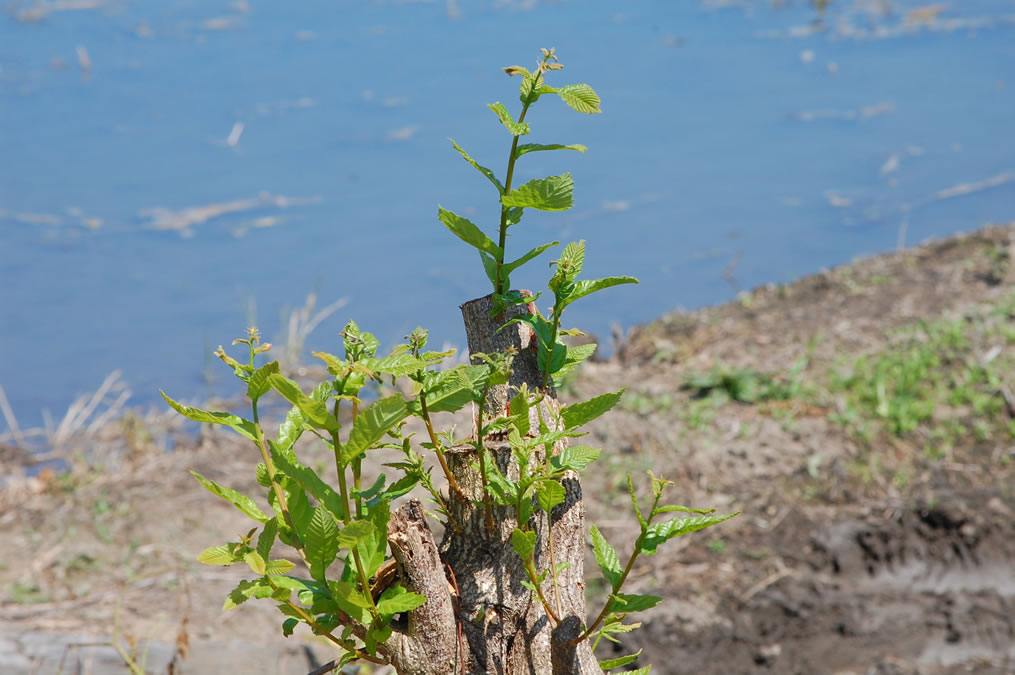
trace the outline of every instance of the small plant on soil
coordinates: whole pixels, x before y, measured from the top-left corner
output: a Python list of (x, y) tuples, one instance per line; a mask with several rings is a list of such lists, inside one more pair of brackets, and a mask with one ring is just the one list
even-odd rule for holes
[[(239, 539), (206, 549), (198, 560), (211, 565), (247, 564), (253, 575), (228, 593), (225, 610), (254, 598), (272, 600), (283, 616), (282, 633), (289, 637), (300, 627), (329, 640), (341, 651), (333, 668), (355, 660), (392, 665), (401, 674), (489, 673), (598, 673), (635, 662), (638, 654), (598, 661), (592, 652), (600, 641), (637, 628), (627, 617), (662, 601), (656, 596), (622, 592), (639, 555), (653, 555), (667, 540), (714, 525), (735, 515), (663, 503), (668, 481), (651, 475), (649, 500), (639, 497), (631, 476), (626, 479), (638, 525), (634, 546), (623, 561), (598, 528), (585, 526), (580, 476), (598, 457), (601, 450), (569, 442), (584, 435), (581, 427), (615, 407), (624, 390), (565, 406), (558, 404), (554, 387), (595, 350), (594, 345), (570, 346), (561, 338), (578, 332), (563, 326), (565, 308), (579, 299), (612, 286), (637, 282), (632, 276), (580, 279), (585, 256), (585, 242), (571, 242), (557, 255), (547, 287), (554, 300), (545, 314), (536, 309), (537, 296), (511, 288), (511, 273), (559, 243), (541, 245), (512, 260), (506, 254), (507, 235), (529, 209), (560, 212), (572, 206), (573, 182), (570, 173), (533, 179), (514, 188), (517, 162), (529, 153), (562, 150), (585, 152), (585, 146), (518, 142), (531, 131), (526, 118), (532, 106), (546, 96), (558, 97), (577, 113), (599, 113), (599, 98), (588, 84), (550, 86), (544, 78), (562, 67), (553, 51), (544, 49), (535, 70), (512, 65), (504, 71), (520, 78), (521, 110), (516, 120), (501, 102), (489, 106), (512, 137), (504, 180), (451, 143), (496, 189), (500, 212), (495, 241), (474, 223), (441, 207), (437, 217), (452, 232), (478, 252), (494, 292), (462, 306), (471, 364), (440, 369), (452, 353), (427, 350), (427, 331), (418, 328), (387, 355), (378, 355), (379, 340), (350, 321), (342, 333), (344, 354), (316, 353), (331, 375), (308, 392), (281, 373), (278, 361), (264, 362), (271, 345), (262, 343), (256, 328), (234, 343), (244, 346), (241, 361), (218, 349), (216, 354), (244, 384), (251, 406), (250, 418), (184, 406), (163, 394), (170, 407), (192, 420), (224, 425), (249, 440), (261, 456), (255, 474), (266, 495), (267, 511), (252, 498), (195, 473), (202, 485), (256, 521)], [(590, 622), (585, 605), (583, 560), (589, 538), (609, 596)], [(333, 480), (301, 462), (296, 445), (307, 436), (326, 444), (334, 458)], [(259, 418), (259, 403), (272, 391), (293, 405), (273, 438), (267, 435)], [(363, 463), (379, 448), (396, 453), (391, 483), (385, 474), (368, 486), (363, 479)], [(468, 407), (474, 412), (471, 434), (436, 427), (435, 416)], [(368, 400), (370, 382), (405, 380), (402, 393)], [(444, 533), (439, 545), (433, 536), (423, 504), (408, 493), (422, 489)], [(291, 557), (301, 562), (308, 576), (300, 575)], [(352, 424), (339, 422), (346, 407)], [(278, 543), (295, 553), (279, 554)]]

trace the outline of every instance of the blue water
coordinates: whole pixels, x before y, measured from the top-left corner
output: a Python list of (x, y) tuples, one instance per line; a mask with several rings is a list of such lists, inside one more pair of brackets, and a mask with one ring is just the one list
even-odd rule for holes
[[(54, 12), (37, 21), (18, 20), (25, 1), (0, 17), (0, 381), (23, 427), (38, 424), (46, 407), (58, 417), (77, 394), (94, 390), (109, 371), (121, 368), (138, 404), (155, 402), (159, 386), (181, 398), (231, 393), (228, 377), (210, 389), (203, 376), (211, 349), (240, 335), (253, 316), (269, 339), (281, 333), (280, 314), (316, 289), (322, 305), (342, 297), (349, 303), (313, 332), (307, 348), (339, 351), (336, 334), (350, 317), (390, 345), (419, 324), (429, 328), (434, 342), (464, 343), (457, 305), (489, 291), (476, 255), (436, 221), (438, 202), (493, 231), (497, 211), (492, 188), (450, 148), (450, 137), (501, 175), (511, 138), (484, 104), (502, 100), (517, 114), (517, 85), (499, 67), (534, 64), (541, 46), (555, 46), (565, 67), (556, 82), (588, 82), (602, 97), (603, 115), (580, 116), (551, 99), (531, 110), (532, 142), (583, 143), (589, 152), (528, 154), (519, 165), (521, 179), (570, 170), (576, 179), (576, 208), (564, 214), (528, 212), (509, 240), (509, 258), (550, 240), (588, 239), (587, 275), (634, 274), (643, 284), (611, 289), (569, 308), (571, 324), (607, 336), (612, 322), (628, 327), (675, 308), (717, 303), (759, 283), (784, 281), (896, 245), (904, 218), (906, 244), (1015, 218), (1015, 1), (973, 0), (949, 4), (927, 24), (905, 20), (922, 2), (894, 2), (892, 15), (870, 13), (854, 0), (834, 1), (821, 30), (810, 30), (816, 15), (803, 1), (777, 11), (765, 2), (390, 2), (213, 3), (117, 1), (88, 10)], [(262, 191), (294, 200), (286, 209), (263, 205), (195, 223), (186, 231), (153, 229), (149, 208), (183, 209), (257, 198)], [(515, 275), (515, 286), (538, 289), (545, 284), (549, 254)], [(940, 192), (961, 184), (974, 186), (963, 196)]]

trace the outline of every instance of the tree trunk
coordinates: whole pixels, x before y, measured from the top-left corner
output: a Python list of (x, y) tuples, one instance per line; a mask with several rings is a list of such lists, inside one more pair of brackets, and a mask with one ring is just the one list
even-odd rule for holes
[[(388, 535), (403, 583), (411, 590), (427, 595), (428, 603), (409, 613), (407, 625), (388, 642), (389, 658), (400, 674), (425, 675), (471, 674), (602, 675), (587, 639), (574, 648), (567, 643), (578, 636), (586, 619), (583, 570), (586, 531), (581, 486), (577, 475), (570, 471), (563, 482), (567, 499), (552, 510), (549, 524), (543, 511), (536, 509), (528, 525), (537, 535), (535, 555), (537, 571), (568, 562), (554, 583), (550, 574), (540, 589), (561, 622), (557, 625), (546, 612), (537, 595), (522, 585), (527, 579), (521, 559), (511, 546), (510, 535), (518, 525), (513, 508), (493, 506), (494, 530), (491, 534), (486, 523), (478, 459), (472, 445), (461, 445), (448, 451), (448, 463), (467, 500), (449, 494), (448, 507), (463, 532), (448, 527), (439, 550), (425, 522), (420, 503), (411, 501), (392, 514)], [(514, 306), (496, 320), (490, 318), (491, 296), (463, 304), (462, 309), (470, 353), (498, 353), (510, 348), (517, 350), (511, 382), (491, 389), (484, 411), (484, 421), (507, 413), (508, 402), (523, 382), (535, 393), (543, 380), (537, 365), (534, 336), (526, 324), (515, 324), (497, 332), (506, 320), (535, 310), (530, 306)], [(504, 475), (513, 480), (518, 478), (518, 466), (505, 439), (491, 436), (484, 443)], [(551, 424), (558, 405), (551, 387), (541, 404), (545, 423)], [(539, 424), (536, 406), (531, 407), (532, 436), (538, 435)], [(554, 447), (555, 454), (567, 445), (566, 438)]]

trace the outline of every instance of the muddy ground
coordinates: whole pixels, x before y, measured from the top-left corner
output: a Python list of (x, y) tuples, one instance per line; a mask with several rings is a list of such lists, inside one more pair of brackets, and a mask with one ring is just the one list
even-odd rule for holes
[[(648, 468), (672, 481), (670, 501), (743, 514), (713, 529), (673, 541), (658, 554), (641, 560), (630, 578), (633, 592), (654, 592), (666, 598), (617, 649), (617, 655), (644, 649), (636, 665), (653, 664), (655, 673), (1014, 673), (1015, 669), (1015, 373), (1015, 226), (1009, 224), (836, 268), (785, 286), (757, 289), (724, 306), (671, 315), (634, 330), (616, 346), (612, 360), (589, 364), (559, 392), (569, 400), (627, 387), (621, 406), (595, 424), (590, 442), (605, 451), (583, 480), (589, 514), (624, 557), (637, 532), (624, 481), (630, 471), (643, 491)], [(184, 672), (302, 673), (333, 657), (326, 646), (300, 637), (284, 639), (271, 603), (251, 603), (222, 614), (220, 604), (244, 571), (198, 565), (196, 553), (248, 528), (243, 516), (202, 489), (185, 471), (190, 468), (242, 491), (254, 489), (254, 451), (217, 430), (202, 429), (198, 438), (166, 414), (133, 415), (99, 437), (63, 452), (76, 464), (74, 472), (12, 479), (0, 496), (0, 673), (59, 672), (108, 673), (126, 672), (112, 647), (81, 644), (108, 641), (115, 631), (126, 650), (152, 642), (148, 670)], [(591, 554), (586, 567), (595, 612), (602, 596)], [(10, 470), (25, 458), (9, 447), (2, 456)], [(597, 654), (608, 657), (615, 646), (604, 643)]]

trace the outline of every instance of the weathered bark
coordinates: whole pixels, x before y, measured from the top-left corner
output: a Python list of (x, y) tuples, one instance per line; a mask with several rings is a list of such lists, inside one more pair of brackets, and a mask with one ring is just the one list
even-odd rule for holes
[[(481, 475), (476, 468), (479, 460), (471, 444), (449, 449), (448, 463), (467, 500), (450, 495), (448, 507), (463, 533), (447, 528), (437, 560), (431, 553), (407, 554), (406, 531), (416, 531), (426, 551), (434, 541), (425, 525), (406, 518), (405, 510), (417, 508), (407, 504), (393, 514), (388, 534), (406, 586), (438, 603), (433, 609), (429, 603), (409, 614), (408, 629), (396, 635), (390, 645), (390, 658), (399, 672), (416, 675), (466, 672), (470, 674), (598, 675), (602, 673), (587, 640), (572, 648), (568, 642), (578, 636), (586, 618), (583, 572), (585, 529), (581, 487), (577, 474), (569, 473), (563, 482), (567, 499), (552, 510), (549, 524), (545, 514), (537, 509), (527, 525), (537, 534), (535, 558), (538, 571), (565, 562), (570, 565), (557, 575), (556, 588), (549, 576), (540, 589), (561, 621), (555, 625), (536, 595), (521, 584), (528, 579), (521, 560), (509, 541), (512, 532), (518, 525), (514, 509), (493, 506), (495, 528), (492, 534), (486, 526)], [(491, 388), (483, 416), (486, 421), (507, 412), (508, 402), (523, 382), (535, 393), (542, 385), (532, 333), (527, 324), (515, 324), (497, 332), (507, 319), (533, 310), (522, 305), (507, 309), (507, 315), (491, 320), (492, 299), (488, 296), (462, 305), (470, 353), (498, 353), (512, 347), (518, 351), (510, 384)], [(505, 476), (516, 480), (519, 469), (506, 440), (490, 437), (484, 443)], [(558, 405), (552, 388), (541, 403), (544, 422), (551, 424)], [(447, 579), (457, 585), (454, 615), (450, 619), (442, 607), (449, 595)], [(534, 436), (539, 434), (538, 412), (535, 405), (530, 411)], [(455, 668), (446, 668), (449, 644)], [(553, 448), (555, 453), (566, 447), (566, 439)], [(453, 574), (445, 577), (445, 564)]]

